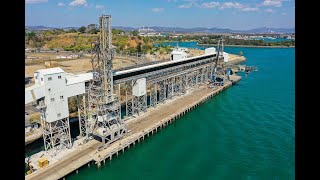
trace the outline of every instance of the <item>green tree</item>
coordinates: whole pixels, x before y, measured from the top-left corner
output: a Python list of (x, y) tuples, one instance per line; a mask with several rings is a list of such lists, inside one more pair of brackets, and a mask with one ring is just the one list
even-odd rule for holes
[(54, 35), (53, 31), (49, 30), (45, 30), (43, 33), (44, 36), (49, 36)]
[(129, 53), (136, 53), (136, 49), (132, 47), (131, 47), (127, 50), (129, 50)]
[(76, 33), (78, 31), (75, 29), (71, 29), (66, 32), (70, 33)]
[(112, 34), (120, 34), (125, 32), (122, 30), (116, 29), (112, 29)]
[(83, 26), (79, 28), (78, 31), (78, 32), (83, 33), (86, 31), (86, 27)]
[(43, 48), (44, 43), (43, 39), (41, 37), (35, 36), (33, 37), (35, 38), (32, 38), (33, 43), (35, 48), (40, 49), (42, 46)]
[(132, 30), (132, 35), (135, 36), (136, 36), (140, 33), (136, 30), (134, 30), (133, 32)]
[(86, 33), (87, 32), (91, 34), (97, 34), (98, 30), (98, 26), (95, 24), (89, 24), (86, 29)]
[(28, 45), (30, 42), (30, 40), (34, 39), (36, 35), (35, 32), (31, 31), (33, 32), (25, 32), (25, 38), (27, 42)]
[(66, 32), (62, 29), (55, 29), (54, 31), (54, 35), (55, 34), (57, 35), (62, 34)]
[(137, 52), (139, 52), (140, 54), (141, 50), (141, 42), (139, 42), (137, 46)]

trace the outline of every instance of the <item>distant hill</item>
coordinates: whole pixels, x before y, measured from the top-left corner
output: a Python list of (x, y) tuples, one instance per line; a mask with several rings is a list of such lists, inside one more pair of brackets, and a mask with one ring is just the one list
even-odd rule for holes
[(258, 28), (249, 30), (246, 32), (259, 33), (293, 33), (295, 32), (295, 28), (268, 28), (264, 27), (262, 28)]
[(61, 29), (68, 30), (73, 29), (77, 29), (80, 27), (65, 27), (59, 28), (55, 27), (39, 26), (25, 26), (25, 29), (28, 30), (38, 31), (43, 30), (48, 30)]
[(56, 29), (58, 29), (53, 27), (39, 26), (25, 26), (25, 29), (28, 30), (35, 30), (33, 31), (42, 30)]
[[(156, 31), (161, 32), (165, 32), (186, 33), (262, 33), (260, 34), (267, 33), (293, 33), (295, 32), (295, 28), (265, 28), (267, 27), (258, 28), (247, 30), (235, 30), (223, 28), (208, 28), (198, 27), (190, 28), (172, 27), (168, 27), (152, 26), (148, 28), (150, 28), (155, 30)], [(60, 29), (68, 30), (71, 29), (77, 29), (80, 27), (68, 27), (58, 28), (54, 27), (38, 26), (25, 26), (25, 29), (35, 31), (45, 30)], [(120, 26), (113, 26), (114, 29), (118, 29), (126, 31), (129, 31), (138, 30), (139, 28)]]

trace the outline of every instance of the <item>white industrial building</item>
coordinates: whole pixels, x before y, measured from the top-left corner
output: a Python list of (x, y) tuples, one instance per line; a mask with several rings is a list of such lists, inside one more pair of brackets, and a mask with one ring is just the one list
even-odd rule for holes
[(229, 60), (229, 53), (223, 52), (224, 62), (228, 62)]
[(185, 51), (177, 50), (173, 50), (171, 53), (171, 60), (174, 60), (172, 61), (177, 60), (178, 60), (182, 59), (187, 58), (187, 53)]
[[(205, 50), (205, 54), (217, 54), (216, 49), (217, 48), (211, 47), (210, 48), (206, 48)], [(223, 54), (222, 54), (224, 58), (224, 62), (228, 62), (229, 60), (229, 53), (223, 52)]]
[(62, 145), (71, 146), (71, 140), (69, 124), (69, 117), (68, 98), (74, 96), (80, 95), (85, 93), (85, 83), (92, 79), (92, 73), (87, 73), (76, 75), (64, 72), (59, 66), (55, 68), (43, 69), (35, 71), (34, 74), (35, 84), (25, 89), (25, 104), (36, 101), (39, 101), (39, 105), (38, 108), (42, 111), (41, 115), (41, 119), (43, 126), (43, 134), (45, 143), (45, 149), (47, 150), (54, 147), (58, 145)]
[(142, 96), (146, 95), (146, 78), (140, 78), (142, 79), (138, 79), (134, 84), (133, 87), (132, 91), (133, 90), (132, 92), (134, 96)]
[(153, 29), (149, 28), (146, 28), (142, 27), (144, 28), (139, 28), (138, 30), (139, 34), (137, 35), (142, 36), (148, 37), (157, 36), (163, 36), (158, 32), (157, 32)]
[(216, 54), (216, 48), (212, 47), (208, 48), (206, 48), (205, 51), (206, 56), (208, 54)]

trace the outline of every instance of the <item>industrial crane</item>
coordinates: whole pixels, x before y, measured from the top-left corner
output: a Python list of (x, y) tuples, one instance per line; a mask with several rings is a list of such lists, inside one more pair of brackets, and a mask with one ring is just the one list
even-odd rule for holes
[(218, 49), (215, 61), (214, 60), (214, 65), (213, 67), (214, 71), (212, 79), (215, 85), (216, 84), (223, 85), (224, 80), (225, 82), (226, 74), (224, 68), (224, 58), (223, 54), (224, 50), (223, 45), (223, 41), (224, 41), (222, 37), (218, 40)]

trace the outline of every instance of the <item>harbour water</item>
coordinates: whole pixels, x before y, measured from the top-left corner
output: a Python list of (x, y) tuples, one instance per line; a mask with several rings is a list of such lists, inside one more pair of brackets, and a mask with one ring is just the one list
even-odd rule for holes
[[(295, 163), (294, 155), (295, 149), (295, 48), (255, 48), (225, 47), (225, 52), (236, 54), (241, 51), (247, 60), (244, 64), (257, 66), (260, 71), (249, 73), (248, 77), (243, 74), (242, 80), (235, 85), (188, 113), (179, 120), (122, 154), (103, 165), (99, 169), (95, 166), (83, 166), (78, 173), (73, 173), (67, 176), (66, 179), (162, 179), (168, 180), (173, 179), (251, 179), (264, 179), (281, 180), (294, 179)], [(202, 49), (193, 42), (179, 43), (180, 47), (196, 47)], [(176, 42), (171, 44), (175, 46)]]

